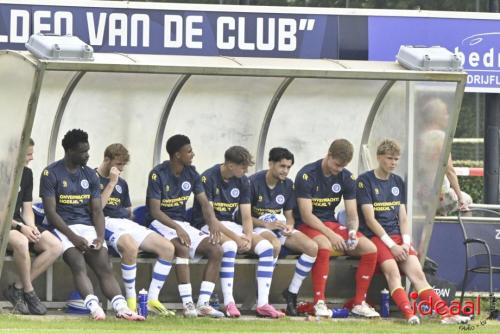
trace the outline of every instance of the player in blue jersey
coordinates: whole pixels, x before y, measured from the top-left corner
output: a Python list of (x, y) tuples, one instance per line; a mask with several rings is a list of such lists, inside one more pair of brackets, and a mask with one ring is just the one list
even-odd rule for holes
[(86, 165), (89, 158), (89, 145), (87, 133), (77, 128), (66, 133), (62, 141), (62, 145), (65, 151), (64, 158), (51, 164), (42, 171), (40, 186), (40, 195), (42, 199), (48, 223), (55, 227), (54, 231), (63, 244), (63, 258), (72, 271), (75, 285), (83, 298), (86, 307), (90, 310), (92, 318), (96, 320), (105, 320), (105, 314), (99, 303), (87, 273), (87, 264), (92, 268), (98, 279), (103, 293), (110, 300), (117, 317), (128, 320), (145, 320), (128, 308), (125, 298), (121, 295), (120, 287), (113, 274), (104, 240), (104, 218), (101, 204), (99, 179), (97, 173)]
[(153, 268), (152, 279), (148, 291), (148, 309), (158, 314), (166, 316), (174, 316), (174, 312), (165, 308), (159, 300), (159, 294), (171, 270), (174, 253), (174, 246), (170, 241), (131, 220), (131, 205), (128, 184), (120, 175), (130, 158), (128, 151), (122, 144), (117, 143), (108, 146), (104, 153), (104, 160), (97, 169), (99, 175), (101, 187), (101, 200), (105, 217), (105, 238), (108, 245), (114, 248), (121, 257), (121, 271), (128, 305), (131, 310), (137, 310), (136, 289), (137, 255), (139, 250), (156, 254), (158, 258)]
[[(59, 240), (51, 233), (42, 227), (35, 224), (35, 218), (32, 206), (33, 174), (28, 165), (33, 158), (34, 141), (31, 138), (26, 154), (26, 158), (11, 226), (8, 236), (8, 249), (12, 250), (15, 264), (19, 278), (4, 291), (4, 296), (13, 304), (13, 313), (41, 315), (46, 314), (47, 310), (46, 306), (41, 302), (36, 293), (32, 284), (32, 281), (48, 269), (53, 262), (58, 258), (62, 251), (62, 246)], [(38, 254), (31, 264), (30, 249), (34, 251)]]
[[(172, 242), (175, 246), (176, 264), (176, 272), (179, 292), (183, 305), (185, 317), (207, 316), (216, 318), (223, 317), (223, 313), (209, 305), (209, 299), (214, 289), (220, 266), (222, 254), (219, 244), (220, 235), (215, 217), (205, 194), (201, 181), (200, 176), (192, 164), (194, 154), (188, 137), (183, 135), (174, 135), (167, 140), (166, 147), (170, 159), (156, 166), (149, 174), (147, 194), (148, 219), (151, 228)], [(193, 302), (189, 268), (189, 259), (196, 256), (206, 256), (208, 261), (204, 274), (196, 307)], [(210, 231), (204, 233), (189, 224), (186, 209), (186, 203), (192, 193), (203, 209), (203, 215), (209, 223)]]
[[(271, 243), (257, 233), (253, 233), (253, 224), (251, 212), (249, 181), (245, 174), (249, 166), (253, 165), (252, 158), (248, 150), (240, 146), (233, 146), (226, 150), (224, 164), (217, 164), (204, 172), (202, 176), (202, 182), (207, 196), (218, 220), (218, 224), (223, 235), (222, 243), (223, 255), (220, 276), (226, 314), (230, 317), (239, 317), (240, 313), (236, 306), (233, 294), (234, 264), (237, 251), (243, 253), (253, 251), (259, 258), (257, 269), (257, 278), (258, 294), (256, 312), (258, 316), (276, 318), (284, 317), (286, 315), (269, 304), (268, 300), (275, 260), (278, 254), (273, 254), (273, 247)], [(193, 215), (194, 223), (201, 227), (202, 231), (208, 231), (209, 225), (202, 226), (205, 222), (202, 217), (200, 203), (195, 202)], [(237, 223), (239, 215), (242, 223)]]
[(295, 221), (293, 215), (293, 210), (296, 205), (293, 181), (286, 177), (294, 163), (294, 156), (287, 148), (275, 147), (269, 151), (269, 169), (258, 172), (250, 176), (251, 202), (251, 209), (254, 227), (254, 232), (256, 232), (273, 244), (275, 254), (279, 254), (280, 246), (284, 246), (301, 254), (297, 262), (293, 278), (288, 288), (283, 291), (283, 296), (287, 303), (287, 315), (297, 316), (297, 295), (303, 281), (309, 273), (316, 259), (318, 248), (316, 243), (301, 232), (294, 228)]
[(360, 175), (357, 181), (357, 202), (360, 215), (360, 227), (367, 237), (371, 238), (378, 250), (377, 261), (380, 268), (387, 280), (392, 298), (410, 324), (419, 324), (420, 320), (416, 315), (401, 284), (400, 270), (409, 278), (419, 295), (420, 300), (428, 301), (432, 308), (442, 315), (441, 324), (455, 324), (468, 322), (470, 318), (457, 315), (451, 315), (447, 306), (428, 283), (426, 279), (416, 253), (411, 244), (411, 233), (405, 206), (406, 202), (405, 186), (402, 178), (393, 173), (397, 166), (400, 155), (400, 146), (392, 140), (385, 140), (377, 147), (377, 155), (378, 167)]
[[(297, 200), (297, 209), (295, 213), (298, 229), (311, 238), (318, 244), (318, 252), (316, 261), (312, 269), (312, 281), (316, 316), (331, 316), (331, 311), (325, 305), (325, 289), (329, 271), (329, 260), (332, 249), (352, 255), (361, 257), (355, 278), (356, 282), (356, 293), (352, 301), (353, 307), (351, 311), (355, 315), (367, 317), (379, 317), (378, 313), (365, 302), (366, 294), (372, 279), (376, 264), (377, 255), (375, 245), (368, 239), (358, 232), (358, 220), (356, 202), (356, 194), (355, 177), (344, 167), (351, 161), (353, 154), (353, 145), (345, 139), (338, 139), (333, 141), (325, 157), (317, 161), (304, 166), (296, 175), (295, 185)], [(335, 209), (343, 198), (347, 217), (347, 227), (339, 224), (335, 216)]]

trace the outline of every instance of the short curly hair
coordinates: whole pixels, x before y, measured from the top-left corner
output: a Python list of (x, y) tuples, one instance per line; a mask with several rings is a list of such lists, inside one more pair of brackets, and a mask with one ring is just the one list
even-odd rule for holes
[(80, 143), (88, 143), (88, 134), (84, 131), (80, 129), (72, 129), (66, 133), (62, 140), (62, 145), (65, 151), (76, 148), (76, 146)]
[(390, 139), (385, 139), (378, 145), (377, 150), (377, 155), (384, 155), (386, 154), (394, 156), (399, 156), (401, 151), (399, 144), (395, 141)]

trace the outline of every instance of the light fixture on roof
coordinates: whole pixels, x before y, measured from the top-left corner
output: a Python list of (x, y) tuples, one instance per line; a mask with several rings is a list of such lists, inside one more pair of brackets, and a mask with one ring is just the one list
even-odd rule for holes
[(70, 35), (57, 35), (38, 33), (30, 36), (29, 40), (25, 45), (26, 47), (32, 54), (41, 59), (58, 60), (94, 61), (93, 54), (93, 48), (79, 39), (78, 37)]
[(407, 69), (425, 71), (463, 71), (462, 63), (459, 57), (445, 48), (438, 46), (427, 47), (423, 46), (411, 46), (405, 45), (400, 47), (399, 51), (396, 57), (398, 63)]

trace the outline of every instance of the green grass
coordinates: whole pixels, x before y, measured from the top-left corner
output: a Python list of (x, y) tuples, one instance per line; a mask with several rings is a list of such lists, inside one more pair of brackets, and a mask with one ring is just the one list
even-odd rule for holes
[(229, 333), (233, 334), (248, 333), (355, 333), (446, 333), (500, 333), (500, 321), (488, 321), (481, 327), (479, 319), (472, 322), (473, 329), (466, 330), (460, 329), (458, 325), (448, 326), (439, 325), (436, 319), (425, 319), (423, 325), (414, 327), (406, 325), (402, 320), (355, 320), (349, 319), (343, 320), (328, 319), (307, 321), (303, 318), (298, 320), (287, 319), (277, 320), (241, 320), (223, 319), (219, 320), (205, 319), (188, 319), (180, 318), (166, 319), (149, 317), (146, 322), (129, 322), (121, 320), (110, 319), (100, 322), (92, 321), (84, 317), (80, 318), (59, 316), (33, 317), (28, 317), (9, 315), (0, 315), (0, 333), (30, 334), (47, 333), (71, 333), (114, 334), (123, 333), (127, 334), (142, 333)]

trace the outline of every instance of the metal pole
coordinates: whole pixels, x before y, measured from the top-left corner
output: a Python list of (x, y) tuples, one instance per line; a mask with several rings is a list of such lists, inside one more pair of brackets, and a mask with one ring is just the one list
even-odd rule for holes
[[(484, 202), (488, 204), (500, 204), (499, 192), (500, 184), (499, 174), (500, 156), (500, 98), (499, 94), (488, 93), (485, 97), (485, 143), (484, 149), (485, 153), (484, 170)], [(488, 0), (488, 8), (490, 12), (498, 12), (499, 8), (499, 0)]]

